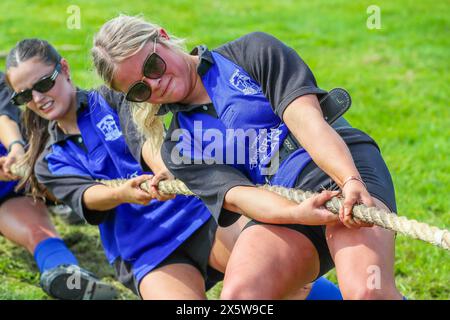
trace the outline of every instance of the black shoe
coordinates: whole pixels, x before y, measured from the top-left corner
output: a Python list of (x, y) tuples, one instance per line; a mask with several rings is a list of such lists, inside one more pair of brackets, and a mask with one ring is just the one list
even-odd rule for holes
[(43, 290), (52, 297), (63, 300), (113, 300), (117, 295), (116, 289), (111, 285), (101, 281), (91, 273), (75, 265), (62, 265), (46, 271), (41, 275), (40, 284)]

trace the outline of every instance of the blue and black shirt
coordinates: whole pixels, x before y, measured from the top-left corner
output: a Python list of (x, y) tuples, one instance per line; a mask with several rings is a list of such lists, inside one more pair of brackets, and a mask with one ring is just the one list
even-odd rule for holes
[(103, 87), (98, 90), (85, 91), (81, 90), (77, 92), (77, 121), (81, 134), (69, 135), (60, 130), (55, 121), (51, 121), (49, 125), (50, 140), (36, 163), (35, 172), (37, 179), (57, 198), (73, 209), (90, 223), (99, 225), (100, 235), (107, 258), (110, 264), (119, 259), (132, 265), (135, 277), (139, 280), (167, 257), (212, 216), (200, 200), (194, 197), (178, 196), (175, 199), (163, 202), (153, 200), (146, 206), (126, 203), (108, 211), (98, 211), (88, 210), (83, 203), (83, 193), (89, 188), (98, 183), (97, 179), (124, 179), (142, 175), (143, 171), (139, 163), (143, 140), (132, 122), (128, 106), (122, 95)]
[[(289, 130), (282, 120), (285, 109), (298, 97), (309, 94), (315, 94), (320, 98), (328, 92), (320, 89), (310, 69), (294, 50), (268, 34), (258, 32), (247, 35), (211, 51), (204, 46), (200, 46), (194, 49), (192, 54), (199, 55), (200, 61), (197, 71), (213, 103), (201, 105), (166, 104), (161, 106), (159, 114), (173, 112), (173, 118), (162, 148), (162, 157), (169, 170), (203, 200), (219, 224), (224, 226), (232, 224), (240, 216), (222, 208), (226, 192), (236, 186), (252, 186), (256, 184), (269, 183), (293, 188), (296, 179), (311, 160), (310, 156), (303, 148), (299, 148), (277, 165), (275, 172), (270, 170), (284, 141), (290, 134)], [(356, 143), (376, 143), (364, 133), (352, 127), (341, 117), (332, 125), (347, 144)], [(236, 155), (239, 149), (247, 150), (244, 154)], [(241, 133), (241, 141), (237, 137)]]

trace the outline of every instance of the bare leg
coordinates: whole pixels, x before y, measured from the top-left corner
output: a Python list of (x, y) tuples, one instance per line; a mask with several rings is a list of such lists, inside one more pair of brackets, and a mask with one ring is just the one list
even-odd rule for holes
[(140, 283), (139, 290), (141, 295), (144, 300), (202, 300), (206, 299), (205, 290), (204, 279), (199, 270), (193, 266), (188, 264), (178, 263), (180, 264), (170, 264), (156, 269), (145, 276)]
[(19, 245), (25, 247), (32, 255), (35, 248), (38, 243), (50, 237), (59, 237), (48, 215), (46, 207), (42, 201), (37, 200), (36, 203), (31, 197), (18, 197), (7, 200), (0, 207), (0, 233), (4, 235), (7, 239)]
[(255, 225), (243, 230), (236, 243), (227, 265), (221, 298), (226, 299), (280, 299), (290, 297), (307, 284), (316, 278), (319, 271), (319, 259), (318, 254), (314, 246), (308, 238), (299, 232), (281, 226), (267, 225)]
[[(335, 263), (339, 285), (341, 291), (344, 299), (402, 299), (402, 295), (398, 291), (395, 284), (394, 271), (394, 233), (376, 226), (370, 228), (350, 229), (341, 224), (327, 227), (327, 240), (330, 251)], [(390, 211), (382, 202), (377, 199), (373, 198), (377, 207)]]
[(310, 292), (312, 287), (312, 283), (310, 283), (306, 285), (299, 288), (295, 291), (294, 291), (285, 297), (286, 300), (305, 300), (308, 296)]
[[(227, 228), (218, 227), (215, 240), (209, 261), (210, 266), (224, 273), (233, 248), (241, 232), (250, 219), (244, 216), (242, 216), (237, 222)], [(297, 300), (304, 300), (308, 295), (311, 290), (312, 284), (310, 283), (295, 290), (288, 296), (286, 296), (286, 299)]]
[(218, 227), (216, 233), (215, 238), (209, 259), (209, 265), (220, 272), (224, 273), (232, 251), (236, 242), (240, 235), (243, 229), (250, 219), (244, 216), (242, 216), (239, 220), (230, 226), (226, 227), (227, 228)]

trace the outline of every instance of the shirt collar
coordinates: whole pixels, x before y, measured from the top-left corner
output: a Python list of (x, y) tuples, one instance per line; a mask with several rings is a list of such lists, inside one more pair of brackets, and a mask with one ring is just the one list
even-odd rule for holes
[[(212, 65), (215, 63), (211, 52), (205, 45), (199, 45), (193, 49), (190, 53), (192, 55), (199, 55), (199, 64), (197, 67), (197, 73), (201, 76), (205, 75)], [(164, 116), (170, 112), (175, 113), (181, 111), (185, 112), (189, 112), (194, 110), (205, 106), (205, 104), (186, 105), (179, 103), (172, 103), (168, 104), (162, 104), (157, 113), (155, 114), (158, 116)]]
[[(74, 136), (78, 136), (78, 134), (67, 134), (63, 132), (57, 124), (57, 120), (53, 120), (49, 122), (48, 129), (50, 137), (47, 146), (59, 143), (68, 139)], [(88, 103), (88, 91), (82, 89), (76, 88), (76, 102), (77, 114), (78, 114), (87, 107)]]

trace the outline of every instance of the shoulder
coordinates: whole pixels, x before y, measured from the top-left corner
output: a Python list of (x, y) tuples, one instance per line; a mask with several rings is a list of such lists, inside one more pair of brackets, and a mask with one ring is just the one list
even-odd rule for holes
[(272, 35), (262, 32), (252, 32), (221, 46), (213, 51), (217, 52), (226, 58), (243, 67), (248, 71), (257, 71), (264, 65), (271, 65), (287, 59), (291, 59), (292, 55), (297, 55), (294, 50)]
[(121, 93), (111, 89), (104, 85), (103, 85), (93, 90), (98, 92), (106, 101), (113, 109), (119, 110), (126, 100), (125, 99), (125, 95)]
[(236, 55), (240, 54), (246, 56), (251, 55), (254, 53), (260, 52), (269, 48), (286, 47), (279, 39), (267, 33), (258, 31), (247, 34), (233, 41), (227, 43), (221, 46), (214, 50), (220, 53), (231, 54), (231, 53)]
[(227, 43), (220, 47), (220, 48), (225, 47), (248, 46), (259, 46), (259, 47), (267, 45), (275, 44), (281, 42), (277, 38), (270, 34), (264, 32), (258, 31), (254, 32), (252, 32), (245, 35), (233, 41)]

